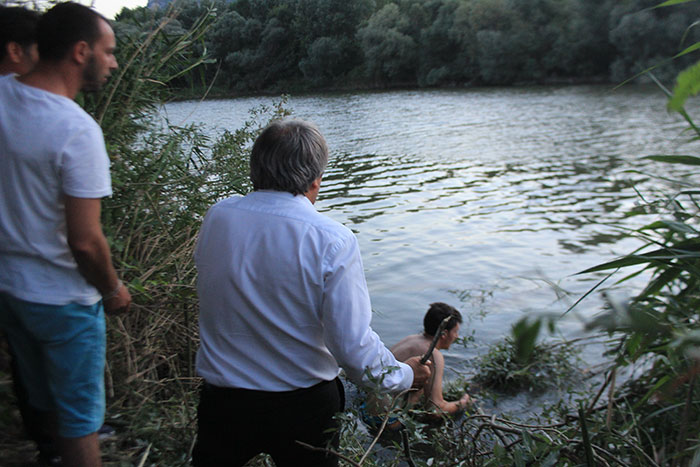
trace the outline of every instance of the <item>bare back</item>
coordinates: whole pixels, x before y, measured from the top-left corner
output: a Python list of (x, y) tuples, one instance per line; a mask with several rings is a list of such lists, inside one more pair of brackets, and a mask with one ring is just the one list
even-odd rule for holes
[[(428, 400), (434, 399), (438, 391), (440, 395), (439, 398), (442, 399), (442, 376), (444, 369), (444, 359), (439, 350), (435, 347), (431, 359), (433, 362), (433, 373), (430, 379), (426, 385), (422, 390), (409, 395), (409, 404), (415, 404), (424, 397)], [(433, 339), (422, 334), (414, 334), (406, 337), (393, 346), (390, 350), (399, 361), (404, 361), (409, 358), (415, 356), (423, 356), (429, 349)]]
[(426, 337), (422, 334), (414, 334), (406, 337), (393, 346), (392, 346), (390, 350), (399, 361), (404, 361), (413, 356), (422, 356), (427, 352), (430, 346), (432, 339)]

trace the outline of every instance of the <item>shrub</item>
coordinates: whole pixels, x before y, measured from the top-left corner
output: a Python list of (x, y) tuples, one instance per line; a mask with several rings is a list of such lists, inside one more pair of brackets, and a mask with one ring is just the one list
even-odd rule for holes
[(478, 357), (476, 364), (475, 381), (487, 388), (510, 393), (524, 390), (535, 391), (563, 387), (573, 379), (578, 373), (577, 363), (578, 350), (574, 345), (565, 341), (552, 343), (538, 343), (527, 357), (521, 358), (518, 354), (518, 348), (512, 338), (508, 337), (493, 345), (487, 353)]

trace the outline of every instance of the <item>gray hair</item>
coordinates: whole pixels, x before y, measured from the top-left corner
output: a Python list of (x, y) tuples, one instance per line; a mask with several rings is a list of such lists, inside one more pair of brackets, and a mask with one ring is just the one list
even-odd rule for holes
[(295, 195), (307, 193), (313, 181), (322, 175), (326, 167), (328, 159), (328, 148), (325, 140), (316, 126), (301, 120), (289, 119), (275, 121), (268, 125), (256, 140), (253, 147), (250, 164), (250, 177), (253, 184), (254, 190), (268, 189), (289, 192)]

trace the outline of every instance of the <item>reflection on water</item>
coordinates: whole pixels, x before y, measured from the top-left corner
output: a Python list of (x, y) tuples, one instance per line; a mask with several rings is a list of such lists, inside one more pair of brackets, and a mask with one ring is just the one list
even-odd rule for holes
[[(635, 248), (636, 242), (625, 238), (621, 228), (635, 228), (650, 220), (642, 216), (621, 220), (639, 201), (632, 185), (643, 193), (659, 187), (659, 182), (642, 173), (674, 170), (639, 158), (646, 154), (688, 152), (681, 134), (684, 125), (677, 117), (666, 112), (664, 97), (652, 88), (628, 87), (614, 92), (599, 86), (578, 86), (339, 94), (292, 97), (288, 105), (294, 116), (316, 122), (328, 140), (332, 155), (316, 207), (351, 228), (359, 238), (375, 313), (373, 326), (390, 346), (405, 335), (419, 330), (428, 303), (441, 300), (458, 306), (470, 320), (462, 329), (475, 331), (475, 347), (450, 350), (448, 358), (452, 366), (468, 368), (469, 359), (509, 331), (510, 325), (527, 311), (562, 312), (599, 279), (572, 274)], [(192, 122), (202, 121), (214, 129), (236, 129), (247, 119), (248, 108), (271, 101), (267, 98), (242, 99), (170, 104), (164, 109), (173, 123), (187, 117)], [(595, 312), (599, 304), (595, 298), (585, 301), (578, 312), (584, 315)], [(569, 334), (580, 332), (580, 323), (574, 321), (563, 329)], [(560, 301), (562, 290), (573, 293)]]

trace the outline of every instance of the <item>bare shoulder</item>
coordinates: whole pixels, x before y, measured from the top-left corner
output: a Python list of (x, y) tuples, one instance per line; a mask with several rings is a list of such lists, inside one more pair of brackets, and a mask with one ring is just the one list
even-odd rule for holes
[(428, 350), (430, 343), (422, 334), (414, 334), (406, 337), (393, 346), (390, 350), (399, 361), (404, 361), (409, 358), (415, 356), (421, 356)]

